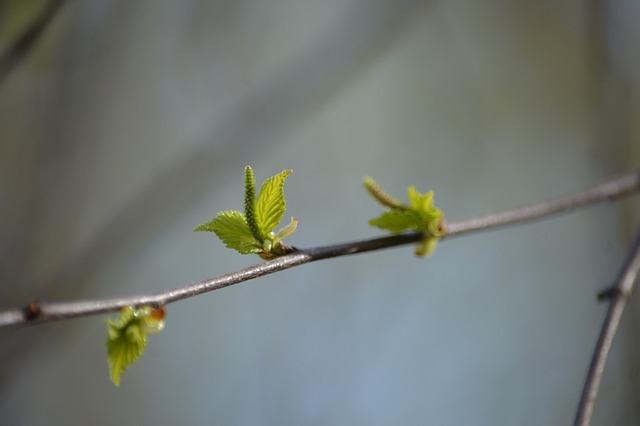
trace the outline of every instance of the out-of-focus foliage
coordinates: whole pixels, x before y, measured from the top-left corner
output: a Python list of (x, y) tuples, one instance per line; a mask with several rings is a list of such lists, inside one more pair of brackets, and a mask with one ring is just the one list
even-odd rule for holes
[(164, 320), (165, 312), (163, 308), (155, 308), (148, 305), (140, 308), (127, 307), (121, 310), (120, 317), (115, 320), (107, 320), (108, 335), (106, 344), (111, 378), (116, 387), (120, 385), (121, 376), (125, 370), (142, 356), (147, 345), (147, 335), (160, 332), (164, 327)]

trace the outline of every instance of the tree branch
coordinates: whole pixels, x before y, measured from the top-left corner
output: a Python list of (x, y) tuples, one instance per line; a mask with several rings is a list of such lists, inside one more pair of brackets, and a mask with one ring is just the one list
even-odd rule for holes
[(4, 80), (17, 65), (24, 59), (34, 46), (63, 4), (65, 0), (50, 0), (44, 9), (20, 35), (5, 51), (0, 58), (0, 84)]
[(636, 173), (631, 173), (574, 194), (502, 212), (490, 214), (476, 218), (450, 224), (448, 228), (448, 236), (458, 235), (525, 222), (568, 211), (606, 200), (614, 200), (639, 190), (640, 174)]
[[(58, 320), (114, 312), (125, 306), (164, 305), (201, 294), (226, 287), (317, 260), (349, 255), (415, 243), (424, 238), (422, 233), (407, 233), (341, 244), (305, 249), (295, 249), (290, 253), (273, 260), (248, 267), (238, 271), (199, 281), (174, 289), (153, 294), (101, 300), (60, 303), (42, 303), (34, 300), (23, 308), (11, 309), (0, 312), (0, 328)], [(612, 200), (640, 191), (640, 174), (636, 172), (618, 178), (575, 194), (489, 215), (449, 224), (444, 239), (484, 230), (535, 220), (607, 200)]]
[(624, 310), (630, 297), (632, 289), (640, 271), (640, 230), (631, 248), (628, 256), (613, 286), (599, 295), (599, 299), (609, 299), (610, 303), (593, 355), (579, 404), (574, 424), (576, 426), (589, 426), (600, 384), (608, 356)]

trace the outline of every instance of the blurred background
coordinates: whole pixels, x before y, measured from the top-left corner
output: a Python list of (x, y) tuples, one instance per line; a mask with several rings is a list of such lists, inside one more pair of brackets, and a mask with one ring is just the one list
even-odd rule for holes
[[(408, 184), (436, 192), (436, 202), (450, 222), (571, 192), (639, 168), (640, 142), (640, 3), (622, 0), (565, 1), (271, 0), (100, 1), (63, 1), (33, 49), (0, 80), (0, 308), (23, 306), (28, 300), (65, 301), (142, 294), (168, 289), (260, 262), (224, 248), (213, 234), (193, 234), (192, 229), (224, 209), (242, 209), (243, 167), (251, 163), (259, 181), (290, 167), (294, 172), (285, 185), (288, 213), (301, 221), (288, 243), (306, 248), (381, 235), (365, 222), (381, 211), (360, 185), (363, 175), (373, 175), (385, 189), (401, 198)], [(594, 296), (614, 280), (639, 221), (637, 200), (625, 200), (528, 225), (447, 241), (428, 260), (415, 259), (412, 246), (310, 264), (168, 306), (166, 331), (151, 337), (145, 357), (125, 373), (120, 389), (110, 384), (106, 360), (104, 315), (0, 332), (0, 422), (5, 425), (217, 424), (221, 425), (570, 425), (606, 306)], [(610, 358), (595, 411), (593, 425), (639, 425), (639, 304), (636, 296), (626, 313)], [(30, 0), (0, 0), (0, 52), (4, 52), (50, 2)]]

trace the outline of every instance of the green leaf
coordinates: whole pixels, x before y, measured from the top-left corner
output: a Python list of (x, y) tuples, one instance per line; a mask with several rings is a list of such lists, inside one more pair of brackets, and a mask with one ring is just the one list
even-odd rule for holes
[(420, 215), (416, 212), (412, 210), (392, 210), (383, 213), (377, 218), (369, 220), (369, 224), (376, 227), (387, 230), (393, 233), (399, 233), (408, 230), (416, 230), (417, 227), (421, 220)]
[(107, 353), (111, 379), (115, 386), (119, 387), (121, 377), (124, 371), (141, 357), (147, 345), (147, 334), (158, 332), (164, 328), (164, 309), (146, 306), (138, 309), (131, 307), (124, 308), (117, 320), (107, 320)]
[(434, 191), (430, 191), (425, 194), (420, 194), (414, 186), (410, 186), (407, 191), (407, 193), (411, 208), (417, 211), (426, 212), (433, 208), (433, 199)]
[(203, 224), (202, 224), (195, 228), (194, 229), (193, 231), (196, 232), (214, 232), (213, 226), (214, 222), (214, 220), (211, 221)]
[(258, 253), (262, 251), (262, 243), (256, 239), (252, 233), (243, 214), (237, 211), (224, 211), (217, 214), (216, 218), (209, 224), (205, 224), (200, 226), (210, 228), (220, 238), (227, 248), (235, 249), (242, 254)]
[(268, 235), (280, 222), (286, 211), (286, 204), (284, 194), (284, 184), (287, 176), (293, 172), (290, 170), (284, 170), (283, 172), (268, 179), (263, 183), (255, 205), (256, 222), (262, 239), (264, 240)]

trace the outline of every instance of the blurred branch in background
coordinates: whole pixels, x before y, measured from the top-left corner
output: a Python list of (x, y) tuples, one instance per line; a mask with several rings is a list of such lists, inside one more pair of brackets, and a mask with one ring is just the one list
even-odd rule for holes
[(610, 300), (608, 310), (594, 352), (579, 405), (575, 421), (575, 426), (589, 426), (608, 356), (610, 351), (624, 311), (630, 298), (632, 290), (640, 269), (640, 232), (638, 232), (627, 258), (613, 286), (599, 295), (600, 300), (606, 299)]
[[(307, 249), (296, 249), (290, 254), (282, 256), (274, 260), (249, 267), (239, 271), (204, 280), (171, 290), (154, 294), (96, 301), (45, 304), (35, 301), (29, 303), (25, 308), (9, 310), (0, 313), (0, 328), (93, 315), (115, 311), (126, 306), (156, 305), (160, 306), (226, 287), (313, 261), (365, 252), (414, 243), (424, 237), (420, 232)], [(640, 173), (632, 173), (568, 196), (531, 205), (450, 224), (446, 236), (448, 238), (474, 232), (527, 222), (582, 207), (602, 201), (612, 200), (635, 193), (640, 189)]]
[(43, 10), (38, 14), (27, 28), (18, 36), (14, 42), (9, 45), (0, 57), (0, 86), (17, 65), (25, 59), (32, 50), (57, 13), (66, 0), (50, 0), (45, 6)]

